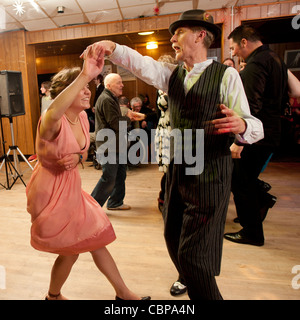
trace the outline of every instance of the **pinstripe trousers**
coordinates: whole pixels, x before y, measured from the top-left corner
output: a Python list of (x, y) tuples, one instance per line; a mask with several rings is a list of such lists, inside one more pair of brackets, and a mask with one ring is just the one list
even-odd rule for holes
[(167, 175), (165, 200), (164, 207), (165, 239), (170, 256), (178, 271), (184, 278), (188, 290), (188, 294), (191, 300), (221, 300), (222, 298), (216, 282), (215, 276), (219, 275), (220, 271), (224, 230), (231, 188), (232, 164), (232, 160), (230, 155), (212, 159), (205, 162), (204, 170), (201, 175), (193, 176), (187, 176), (185, 173), (185, 166), (171, 163)]

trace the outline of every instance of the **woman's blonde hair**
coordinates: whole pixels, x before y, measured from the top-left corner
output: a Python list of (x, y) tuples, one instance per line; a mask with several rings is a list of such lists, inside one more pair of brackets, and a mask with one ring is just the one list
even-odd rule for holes
[(77, 78), (81, 71), (81, 67), (75, 67), (73, 68), (65, 68), (52, 77), (52, 82), (50, 92), (51, 98), (54, 99), (67, 87)]

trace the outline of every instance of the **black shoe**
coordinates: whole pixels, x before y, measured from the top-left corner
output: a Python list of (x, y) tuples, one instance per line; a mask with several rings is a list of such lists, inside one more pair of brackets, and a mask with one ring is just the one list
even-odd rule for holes
[(177, 282), (174, 282), (170, 289), (170, 293), (172, 296), (176, 296), (181, 295), (185, 293), (186, 293), (187, 289), (187, 287), (180, 282), (179, 281), (175, 281)]
[(256, 246), (263, 246), (264, 244), (264, 240), (259, 240), (245, 236), (240, 230), (239, 232), (233, 233), (226, 233), (224, 236), (225, 239), (236, 243), (253, 245)]
[[(141, 300), (151, 300), (151, 297), (149, 296), (144, 296), (146, 297), (141, 297), (140, 301)], [(116, 295), (115, 300), (120, 301), (125, 301), (125, 300), (117, 296)]]

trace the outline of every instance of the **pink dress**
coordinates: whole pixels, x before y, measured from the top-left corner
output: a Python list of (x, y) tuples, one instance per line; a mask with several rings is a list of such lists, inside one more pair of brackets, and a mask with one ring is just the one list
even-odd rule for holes
[(72, 255), (95, 250), (105, 246), (114, 241), (116, 237), (110, 221), (101, 207), (89, 194), (82, 190), (81, 183), (81, 178), (79, 173), (78, 166), (70, 171), (63, 170), (56, 162), (68, 154), (79, 153), (83, 154), (89, 147), (89, 125), (85, 111), (80, 113), (80, 120), (85, 136), (87, 142), (85, 147), (82, 151), (77, 141), (66, 118), (62, 117), (62, 124), (60, 132), (56, 139), (52, 141), (47, 141), (40, 138), (38, 129), (36, 143), (36, 148), (38, 160), (26, 189), (27, 199), (27, 210), (31, 215), (32, 226), (31, 229), (31, 245), (37, 250), (64, 255)]

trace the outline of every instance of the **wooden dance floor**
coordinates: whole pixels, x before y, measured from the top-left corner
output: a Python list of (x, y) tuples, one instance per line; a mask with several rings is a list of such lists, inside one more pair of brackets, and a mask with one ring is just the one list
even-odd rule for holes
[[(277, 204), (270, 211), (264, 223), (265, 245), (261, 247), (237, 244), (224, 240), (224, 246), (221, 273), (217, 280), (224, 300), (299, 300), (300, 293), (300, 163), (283, 163), (271, 163), (261, 177), (273, 186), (270, 192), (278, 198)], [(117, 240), (108, 247), (118, 266), (120, 271), (128, 286), (139, 295), (151, 295), (154, 300), (188, 299), (187, 294), (175, 299), (169, 293), (170, 286), (177, 278), (177, 273), (168, 255), (163, 236), (163, 221), (157, 206), (157, 199), (160, 186), (161, 174), (156, 165), (144, 165), (129, 169), (126, 184), (126, 203), (132, 206), (131, 211), (109, 211), (105, 209), (115, 229)], [(42, 300), (48, 289), (51, 268), (56, 256), (34, 250), (30, 245), (30, 217), (26, 210), (25, 186), (18, 180), (11, 190), (0, 189), (0, 300)], [(71, 300), (107, 300), (114, 299), (114, 291), (109, 283), (95, 266), (89, 253), (80, 256), (61, 292)], [(87, 163), (84, 170), (80, 168), (83, 188), (90, 193), (102, 174)], [(235, 217), (235, 208), (231, 198), (225, 232), (240, 231), (240, 225), (232, 222)], [(22, 162), (24, 181), (28, 182), (31, 172)], [(5, 175), (2, 170), (0, 177), (0, 183), (4, 183)]]

